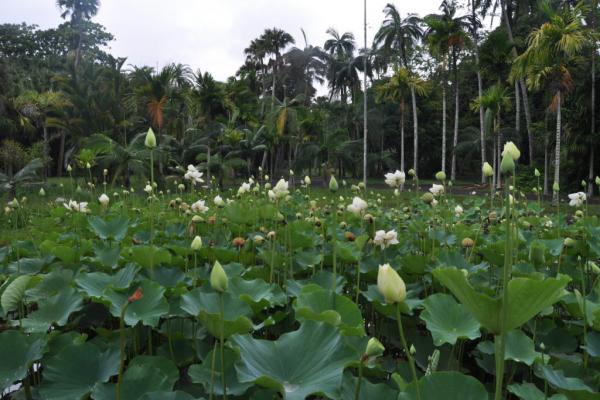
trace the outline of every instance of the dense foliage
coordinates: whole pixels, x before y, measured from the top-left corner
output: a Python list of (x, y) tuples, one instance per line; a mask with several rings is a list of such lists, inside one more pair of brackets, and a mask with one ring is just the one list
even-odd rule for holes
[[(126, 58), (108, 54), (107, 47), (114, 37), (92, 19), (99, 7), (98, 0), (58, 1), (64, 23), (55, 28), (43, 29), (25, 23), (0, 25), (0, 156), (5, 174), (11, 175), (33, 158), (42, 158), (47, 175), (63, 175), (68, 164), (74, 165), (83, 149), (91, 150), (92, 167), (109, 168), (114, 178), (128, 184), (129, 174), (140, 172), (134, 137), (151, 125), (161, 138), (161, 174), (172, 174), (176, 166), (194, 163), (222, 180), (254, 173), (261, 167), (275, 177), (291, 168), (311, 174), (361, 177), (363, 115), (361, 78), (367, 72), (368, 174), (378, 176), (390, 168), (413, 168), (422, 176), (429, 176), (438, 170), (447, 170), (451, 178), (478, 179), (481, 164), (498, 160), (497, 151), (507, 139), (523, 147), (525, 162), (544, 173), (544, 192), (548, 194), (555, 180), (565, 188), (584, 177), (591, 183), (596, 172), (595, 107), (596, 1), (489, 1), (473, 0), (457, 3), (445, 0), (436, 14), (420, 17), (390, 4), (383, 10), (383, 21), (368, 49), (362, 49), (352, 33), (328, 29), (329, 39), (320, 47), (277, 28), (267, 29), (244, 49), (246, 60), (234, 76), (221, 83), (212, 77), (209, 64), (196, 72), (179, 63), (158, 68), (129, 65)], [(316, 87), (326, 85), (329, 95), (318, 97)], [(113, 157), (115, 147), (123, 157)]]

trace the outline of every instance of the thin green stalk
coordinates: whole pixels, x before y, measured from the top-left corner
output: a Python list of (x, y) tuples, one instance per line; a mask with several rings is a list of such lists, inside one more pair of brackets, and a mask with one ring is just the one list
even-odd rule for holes
[(503, 381), (504, 377), (506, 342), (506, 333), (505, 328), (508, 316), (508, 285), (510, 277), (510, 271), (512, 267), (512, 254), (513, 250), (512, 243), (512, 220), (510, 200), (509, 178), (507, 178), (505, 184), (506, 235), (505, 252), (503, 272), (502, 290), (501, 329), (500, 334), (495, 336), (495, 355), (496, 375), (495, 400), (501, 400), (503, 391)]
[(337, 230), (337, 208), (335, 205), (335, 199), (334, 202), (334, 206), (332, 218), (333, 223), (332, 230), (332, 247), (333, 255), (332, 253), (333, 261), (333, 269), (332, 290), (334, 294), (336, 290), (337, 272), (336, 246), (337, 238), (336, 232)]
[(360, 398), (360, 392), (362, 383), (363, 375), (363, 360), (361, 360), (359, 364), (358, 371), (359, 377), (358, 375), (358, 380), (355, 392), (355, 400), (359, 400)]
[(401, 341), (401, 343), (406, 354), (408, 359), (411, 371), (416, 388), (417, 396), (417, 400), (421, 400), (420, 388), (415, 365), (414, 359), (409, 349), (405, 338), (404, 333), (401, 316), (400, 307), (400, 303), (396, 303), (396, 313), (397, 323)]
[[(583, 268), (587, 269), (587, 261), (582, 269), (580, 265), (581, 273), (581, 277), (582, 299), (583, 321), (584, 325), (583, 326), (583, 341), (585, 346), (587, 346), (587, 332), (588, 328), (586, 296), (587, 296), (586, 283), (586, 272)], [(584, 368), (587, 368), (588, 362), (588, 353), (586, 349), (583, 354), (583, 362)]]
[(116, 400), (121, 400), (121, 389), (123, 372), (124, 368), (125, 358), (125, 330), (124, 323), (125, 313), (129, 302), (127, 302), (122, 306), (121, 310), (119, 326), (120, 330), (120, 361), (119, 365), (118, 378), (116, 388)]
[(223, 399), (226, 400), (227, 398), (227, 394), (225, 377), (224, 354), (224, 306), (223, 293), (221, 292), (219, 293), (220, 301), (220, 314), (221, 318), (220, 341), (220, 347), (221, 369), (221, 381), (223, 393)]

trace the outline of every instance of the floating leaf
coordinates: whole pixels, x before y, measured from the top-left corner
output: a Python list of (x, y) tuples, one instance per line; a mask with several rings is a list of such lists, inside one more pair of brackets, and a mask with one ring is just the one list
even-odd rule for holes
[(91, 216), (88, 221), (91, 228), (98, 237), (104, 240), (109, 239), (117, 241), (123, 240), (127, 233), (130, 220), (124, 216), (120, 215), (111, 219), (104, 219), (98, 216)]
[[(418, 383), (421, 395), (421, 400), (488, 400), (488, 394), (483, 384), (473, 377), (467, 376), (457, 372), (435, 372), (420, 379)], [(406, 391), (401, 393), (397, 400), (417, 400), (416, 384), (413, 382), (407, 386)]]
[(480, 325), (476, 319), (471, 315), (465, 306), (456, 302), (452, 296), (444, 294), (434, 294), (427, 297), (423, 303), (425, 309), (421, 314), (421, 319), (425, 321), (428, 329), (432, 334), (435, 346), (440, 346), (445, 343), (454, 345), (458, 339), (468, 339), (472, 340), (480, 337)]
[(16, 330), (8, 330), (0, 333), (0, 353), (3, 357), (0, 357), (0, 393), (17, 381), (21, 380), (27, 376), (28, 369), (32, 366), (33, 362), (42, 358), (46, 341), (42, 336), (26, 335)]
[(334, 398), (342, 382), (343, 371), (346, 365), (358, 359), (359, 355), (351, 347), (346, 344), (337, 329), (329, 324), (321, 322), (305, 321), (297, 331), (289, 332), (281, 335), (277, 341), (257, 340), (248, 335), (236, 335), (229, 338), (232, 346), (239, 348), (241, 360), (236, 364), (236, 368), (240, 382), (253, 382), (259, 385), (279, 391), (286, 400), (302, 400), (311, 394), (328, 396)]

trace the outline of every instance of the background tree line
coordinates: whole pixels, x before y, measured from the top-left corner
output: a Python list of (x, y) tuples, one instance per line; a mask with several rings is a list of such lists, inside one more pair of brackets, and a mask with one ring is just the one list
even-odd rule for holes
[[(63, 23), (47, 31), (28, 24), (0, 24), (0, 164), (9, 178), (32, 159), (42, 159), (45, 176), (62, 176), (68, 165), (108, 169), (112, 180), (128, 184), (133, 174), (146, 175), (148, 155), (139, 136), (152, 125), (161, 143), (157, 152), (162, 175), (175, 174), (180, 167), (192, 162), (220, 181), (258, 173), (259, 168), (276, 178), (290, 169), (315, 176), (334, 173), (342, 177), (361, 177), (363, 114), (362, 75), (367, 75), (368, 173), (377, 178), (390, 169), (415, 169), (422, 178), (442, 169), (453, 179), (485, 180), (480, 171), (483, 161), (496, 162), (504, 141), (513, 140), (523, 151), (523, 174), (531, 174), (536, 167), (544, 172), (544, 192), (550, 193), (554, 182), (577, 187), (582, 176), (592, 181), (598, 169), (596, 122), (596, 1), (470, 0), (459, 2), (443, 0), (437, 13), (419, 17), (390, 3), (382, 11), (382, 22), (368, 50), (360, 47), (353, 33), (327, 29), (329, 38), (321, 45), (311, 44), (304, 32), (297, 38), (279, 28), (268, 28), (244, 49), (245, 61), (235, 74), (222, 83), (209, 74), (210, 65), (195, 71), (183, 64), (170, 64), (158, 69), (127, 64), (127, 59), (109, 54), (106, 49), (113, 37), (103, 26), (92, 21), (99, 8), (98, 0), (57, 0)], [(317, 96), (320, 86), (328, 88), (327, 95)]]

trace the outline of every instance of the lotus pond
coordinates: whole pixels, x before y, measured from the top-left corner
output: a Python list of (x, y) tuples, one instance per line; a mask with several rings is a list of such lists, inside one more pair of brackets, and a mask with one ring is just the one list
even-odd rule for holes
[(488, 195), (454, 198), (442, 180), (426, 194), (411, 189), (413, 183), (406, 181), (403, 194), (395, 196), (393, 189), (374, 191), (341, 185), (332, 193), (292, 179), (273, 186), (261, 179), (244, 183), (239, 189), (219, 191), (167, 183), (133, 192), (114, 188), (76, 192), (67, 186), (58, 202), (53, 194), (39, 199), (43, 206), (29, 208), (28, 201), (12, 201), (1, 218), (4, 243), (0, 250), (0, 397), (11, 399), (145, 399), (400, 399), (404, 400), (563, 399), (600, 399), (600, 270), (594, 261), (600, 259), (600, 229), (597, 216), (588, 214), (584, 199), (558, 209), (535, 201), (526, 201), (521, 194), (532, 189), (506, 186), (491, 199)]

